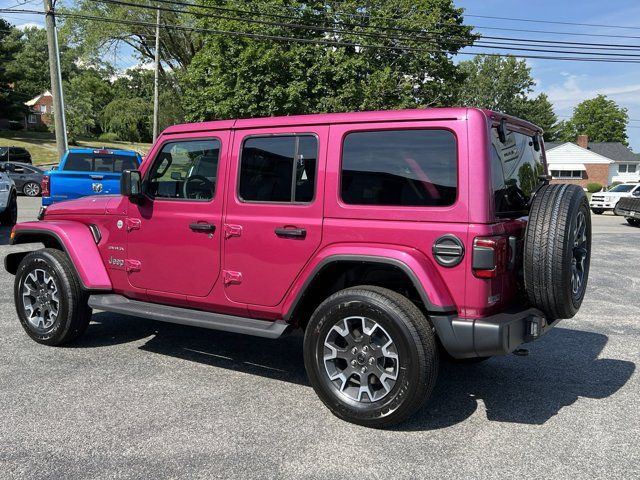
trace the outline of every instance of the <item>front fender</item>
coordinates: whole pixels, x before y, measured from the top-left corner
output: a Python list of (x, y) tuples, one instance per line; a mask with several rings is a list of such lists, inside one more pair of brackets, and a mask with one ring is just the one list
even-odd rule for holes
[[(47, 245), (53, 242), (58, 245), (66, 252), (75, 268), (83, 287), (88, 290), (112, 290), (112, 284), (99, 252), (93, 236), (87, 225), (78, 222), (67, 220), (47, 220), (43, 221), (18, 223), (14, 228), (12, 235), (12, 244), (20, 244), (42, 242)], [(6, 264), (8, 269), (11, 259), (7, 256)]]
[(390, 264), (399, 268), (408, 275), (421, 297), (424, 304), (430, 312), (447, 313), (457, 311), (451, 295), (437, 270), (430, 260), (421, 252), (412, 248), (394, 245), (364, 246), (360, 244), (341, 244), (327, 247), (319, 252), (313, 260), (307, 265), (290, 290), (283, 305), (284, 317), (288, 320), (304, 293), (315, 277), (324, 267), (333, 262), (346, 261), (358, 261)]

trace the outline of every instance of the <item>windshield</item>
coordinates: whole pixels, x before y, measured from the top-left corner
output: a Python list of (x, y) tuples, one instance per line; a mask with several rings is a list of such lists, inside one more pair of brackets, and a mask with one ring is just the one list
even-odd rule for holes
[(615, 186), (612, 190), (611, 188), (610, 192), (630, 192), (634, 189), (636, 185), (630, 184), (623, 184)]
[(532, 193), (539, 183), (538, 177), (544, 174), (545, 169), (541, 149), (535, 151), (533, 137), (517, 132), (507, 130), (504, 144), (500, 140), (497, 130), (494, 126), (491, 130), (491, 150), (492, 172), (495, 212), (496, 216), (519, 216), (527, 213), (528, 203)]
[(68, 171), (81, 171), (121, 173), (124, 170), (134, 170), (138, 166), (135, 157), (126, 155), (108, 154), (80, 153), (69, 153), (65, 162), (63, 170)]

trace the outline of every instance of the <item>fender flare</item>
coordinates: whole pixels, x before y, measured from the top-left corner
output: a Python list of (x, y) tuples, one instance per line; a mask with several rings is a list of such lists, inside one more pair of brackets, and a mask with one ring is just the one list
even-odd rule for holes
[[(88, 226), (78, 222), (63, 220), (51, 221), (28, 222), (17, 224), (12, 233), (12, 245), (20, 244), (42, 242), (46, 244), (53, 242), (58, 245), (68, 255), (82, 285), (83, 289), (94, 291), (112, 291), (112, 284), (93, 236)], [(18, 265), (22, 259), (28, 252), (15, 252), (5, 257), (5, 269), (10, 273), (15, 274)]]
[[(349, 253), (335, 252), (325, 256), (310, 267), (306, 268), (296, 282), (299, 286), (294, 286), (285, 300), (283, 320), (289, 321), (305, 294), (308, 288), (323, 269), (333, 263), (346, 262), (357, 262), (382, 264), (394, 266), (406, 274), (414, 286), (426, 308), (430, 312), (441, 314), (456, 312), (457, 309), (449, 293), (442, 288), (436, 290), (433, 277), (438, 276), (437, 280), (441, 280), (434, 266), (428, 263), (431, 268), (422, 269), (417, 273), (406, 261), (412, 258), (418, 264), (416, 257), (423, 254), (415, 250), (404, 247), (399, 248), (394, 246), (392, 250), (393, 254), (386, 254), (379, 248), (374, 248), (371, 252)], [(430, 292), (425, 289), (425, 282), (419, 278), (430, 279), (428, 287), (432, 287)], [(423, 261), (429, 262), (425, 257)], [(434, 297), (439, 297), (436, 302)], [(361, 245), (359, 251), (363, 250)], [(443, 285), (441, 281), (438, 285)]]

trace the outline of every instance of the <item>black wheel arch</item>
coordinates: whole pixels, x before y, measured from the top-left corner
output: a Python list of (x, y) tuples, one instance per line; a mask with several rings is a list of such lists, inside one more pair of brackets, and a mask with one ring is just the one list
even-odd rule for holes
[(329, 296), (342, 289), (365, 284), (387, 288), (410, 298), (425, 314), (434, 313), (442, 314), (456, 312), (455, 304), (443, 306), (434, 304), (416, 275), (408, 265), (400, 260), (390, 257), (350, 254), (348, 255), (333, 255), (324, 259), (317, 265), (306, 279), (291, 306), (284, 316), (285, 321), (303, 326), (316, 308)]

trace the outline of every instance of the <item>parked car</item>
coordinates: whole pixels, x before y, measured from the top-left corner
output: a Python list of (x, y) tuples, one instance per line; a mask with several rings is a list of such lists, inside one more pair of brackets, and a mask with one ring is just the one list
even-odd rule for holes
[(11, 162), (7, 162), (4, 164), (6, 172), (15, 183), (17, 191), (22, 193), (27, 196), (35, 197), (41, 195), (41, 182), (45, 172), (41, 169), (29, 164)]
[(5, 167), (3, 163), (0, 163), (0, 224), (3, 226), (12, 226), (16, 224), (18, 211), (16, 187), (13, 181), (5, 171)]
[(631, 197), (627, 197), (622, 199), (617, 203), (615, 211), (616, 215), (624, 216), (629, 225), (637, 227), (640, 227), (640, 190)]
[(590, 207), (593, 213), (597, 214), (601, 214), (605, 211), (610, 210), (615, 212), (616, 205), (621, 198), (630, 197), (637, 193), (640, 193), (640, 183), (624, 183), (615, 186), (611, 190), (603, 192), (594, 193), (591, 198), (590, 203)]
[(10, 161), (31, 164), (32, 160), (31, 154), (24, 148), (20, 147), (6, 146), (0, 146), (0, 162)]
[(46, 345), (60, 345), (77, 339), (87, 327), (94, 309), (275, 339), (297, 328), (304, 330), (304, 361), (311, 385), (328, 408), (340, 418), (374, 428), (398, 423), (416, 412), (433, 391), (442, 354), (463, 360), (506, 354), (548, 332), (560, 319), (573, 317), (582, 303), (589, 274), (592, 220), (584, 191), (576, 185), (549, 185), (540, 128), (516, 118), (485, 110), (452, 108), (299, 116), (207, 122), (170, 127), (161, 134), (140, 169), (123, 171), (120, 196), (85, 197), (44, 207), (38, 221), (17, 224), (11, 236), (15, 244), (44, 242), (44, 250), (10, 252), (5, 261), (7, 271), (15, 275), (15, 302), (20, 322), (31, 339)]
[(89, 195), (119, 194), (120, 178), (123, 169), (135, 169), (141, 164), (141, 157), (137, 152), (129, 150), (107, 149), (74, 148), (67, 151), (56, 168), (45, 173), (42, 183), (42, 205), (50, 205), (59, 201), (74, 199)]

